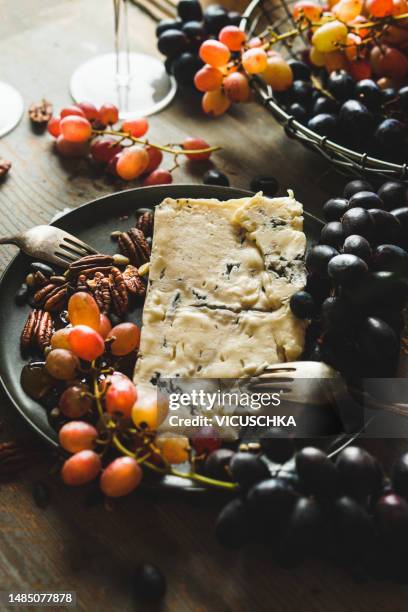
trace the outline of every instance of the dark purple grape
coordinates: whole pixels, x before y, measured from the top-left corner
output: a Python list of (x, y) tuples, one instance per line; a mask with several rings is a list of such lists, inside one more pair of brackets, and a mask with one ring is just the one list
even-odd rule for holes
[(228, 25), (234, 25), (238, 27), (240, 25), (242, 18), (242, 14), (237, 11), (229, 11), (228, 14)]
[(385, 322), (375, 317), (368, 317), (361, 325), (358, 342), (362, 356), (369, 360), (377, 362), (378, 364), (387, 362), (388, 359), (393, 363), (399, 352), (400, 341), (394, 330)]
[(203, 176), (203, 183), (210, 185), (229, 186), (229, 180), (227, 175), (216, 169), (212, 168), (206, 172)]
[(405, 498), (408, 498), (408, 453), (404, 453), (394, 462), (391, 475), (392, 485), (395, 492), (399, 495)]
[(143, 563), (136, 569), (135, 584), (136, 595), (140, 599), (147, 602), (154, 602), (158, 601), (164, 597), (166, 590), (166, 580), (164, 575), (157, 566), (149, 563)]
[(383, 244), (376, 248), (373, 254), (372, 265), (375, 270), (396, 272), (406, 276), (408, 272), (408, 254), (404, 249), (392, 244)]
[(267, 479), (270, 475), (269, 471), (265, 463), (258, 457), (250, 453), (238, 452), (233, 455), (229, 464), (229, 468), (233, 480), (238, 483), (243, 489), (247, 489), (259, 482)]
[(183, 25), (181, 19), (162, 19), (158, 24), (156, 28), (156, 36), (158, 37), (165, 31), (171, 29), (177, 29), (181, 30)]
[(405, 325), (403, 315), (401, 311), (396, 307), (379, 307), (368, 308), (368, 314), (373, 317), (380, 319), (389, 325), (394, 331), (399, 337)]
[(363, 208), (367, 210), (372, 208), (381, 209), (383, 208), (383, 203), (379, 196), (375, 193), (371, 191), (361, 191), (356, 193), (350, 198), (349, 203), (349, 208), (355, 208), (359, 207)]
[(179, 16), (184, 22), (191, 21), (200, 21), (203, 16), (202, 9), (199, 0), (179, 0), (177, 7), (177, 11)]
[(372, 455), (362, 448), (355, 446), (348, 446), (339, 453), (336, 460), (336, 466), (343, 490), (349, 495), (357, 499), (365, 500), (368, 496), (376, 493), (380, 488), (382, 481), (382, 474), (377, 461)]
[(206, 35), (203, 23), (200, 21), (188, 21), (182, 25), (182, 30), (185, 34), (189, 40), (191, 42), (199, 45), (206, 39)]
[(219, 5), (215, 4), (213, 5), (209, 5), (204, 11), (204, 20), (206, 28), (207, 33), (212, 35), (217, 36), (222, 28), (229, 24), (229, 19), (228, 14), (224, 8)]
[(355, 83), (353, 79), (346, 71), (342, 70), (337, 70), (332, 72), (331, 72), (327, 80), (327, 88), (334, 97), (339, 101), (343, 101), (348, 100), (354, 96)]
[(325, 114), (336, 115), (338, 108), (336, 102), (331, 98), (324, 96), (319, 96), (314, 103), (312, 110), (312, 114), (315, 116), (323, 113)]
[(325, 245), (317, 245), (312, 247), (307, 255), (306, 260), (306, 266), (308, 270), (311, 274), (315, 274), (321, 276), (327, 276), (327, 267), (330, 260), (335, 256), (339, 254), (337, 250), (331, 246)]
[(402, 226), (397, 218), (387, 211), (378, 209), (370, 209), (369, 212), (374, 223), (374, 232), (373, 239), (377, 244), (392, 243), (399, 243), (402, 238)]
[(403, 112), (408, 113), (408, 86), (403, 86), (405, 87), (400, 88), (398, 92), (399, 101), (401, 109)]
[(397, 97), (397, 91), (393, 87), (389, 87), (382, 90), (382, 100), (383, 104), (386, 104), (390, 102), (395, 100)]
[(291, 310), (296, 317), (300, 319), (310, 319), (314, 316), (316, 309), (313, 298), (311, 294), (305, 291), (299, 291), (292, 295), (290, 301), (290, 306)]
[(292, 568), (296, 566), (306, 558), (310, 553), (318, 550), (324, 525), (325, 517), (321, 506), (317, 500), (304, 497), (300, 497), (296, 501), (289, 517), (288, 522), (283, 531), (282, 537), (278, 544), (278, 549), (273, 551), (277, 561), (282, 566), (288, 568)]
[(339, 221), (333, 221), (326, 224), (321, 231), (320, 242), (324, 244), (327, 244), (339, 250), (343, 244), (344, 240), (344, 233), (342, 223)]
[(187, 38), (183, 32), (178, 29), (168, 29), (161, 34), (158, 39), (158, 48), (161, 53), (167, 57), (174, 57), (180, 54), (187, 49), (188, 42)]
[(364, 237), (356, 235), (349, 235), (344, 242), (343, 249), (344, 253), (355, 255), (365, 261), (369, 265), (371, 261), (372, 253), (371, 247), (369, 242)]
[(222, 510), (217, 518), (215, 530), (216, 538), (220, 544), (229, 548), (238, 548), (246, 543), (249, 533), (249, 520), (246, 509), (243, 502), (240, 498), (236, 498), (227, 504)]
[(328, 265), (328, 273), (330, 278), (338, 285), (346, 287), (351, 287), (362, 281), (365, 276), (368, 272), (368, 268), (366, 262), (355, 255), (347, 254), (340, 254), (331, 259)]
[(308, 119), (308, 113), (305, 108), (304, 106), (297, 102), (293, 102), (288, 108), (288, 113), (292, 116), (298, 121), (303, 124), (306, 124)]
[(390, 493), (380, 498), (375, 507), (375, 516), (380, 532), (384, 538), (392, 540), (394, 544), (401, 538), (405, 544), (407, 540), (408, 528), (408, 502), (403, 498), (396, 494)]
[(331, 290), (331, 283), (327, 277), (325, 278), (316, 275), (308, 274), (305, 290), (311, 294), (315, 303), (320, 305), (328, 295)]
[(379, 307), (389, 307), (402, 308), (408, 298), (408, 289), (406, 283), (402, 282), (401, 278), (394, 273), (390, 272), (381, 271), (370, 273), (363, 283), (351, 293), (349, 297), (356, 306), (363, 307), (371, 306), (375, 304)]
[(405, 234), (408, 233), (408, 207), (404, 206), (393, 210), (391, 211), (391, 215), (398, 220)]
[(350, 146), (359, 147), (369, 139), (375, 127), (375, 120), (373, 115), (363, 104), (356, 100), (349, 99), (341, 106), (339, 114), (339, 127), (340, 133), (344, 140)]
[(354, 208), (345, 212), (341, 220), (344, 230), (346, 236), (348, 236), (356, 234), (362, 236), (368, 240), (371, 241), (374, 235), (375, 226), (374, 221), (368, 211), (363, 208)]
[(294, 444), (292, 439), (288, 438), (284, 432), (275, 428), (264, 431), (260, 438), (261, 451), (266, 455), (267, 458), (276, 463), (282, 464), (288, 461), (294, 455)]
[(399, 152), (403, 150), (407, 134), (405, 125), (397, 119), (387, 118), (380, 123), (374, 133), (374, 140), (378, 145), (381, 153), (390, 154), (394, 158), (395, 154), (399, 155)]
[(194, 82), (194, 77), (197, 71), (201, 68), (203, 64), (200, 58), (195, 53), (189, 52), (184, 52), (173, 60), (172, 67), (173, 74), (178, 84), (186, 86), (192, 86)]
[(294, 80), (291, 90), (292, 95), (295, 101), (299, 103), (307, 109), (309, 109), (313, 103), (313, 99), (314, 89), (311, 83), (307, 81), (301, 80)]
[(286, 520), (288, 515), (292, 509), (297, 497), (292, 487), (278, 478), (270, 478), (255, 485), (249, 490), (247, 498), (249, 510), (254, 520), (260, 520), (268, 525), (281, 523)]
[(373, 192), (373, 186), (368, 181), (360, 179), (354, 179), (346, 184), (344, 188), (344, 198), (349, 199), (355, 194), (362, 191), (366, 191)]
[(400, 182), (396, 181), (388, 181), (379, 188), (377, 193), (383, 202), (386, 210), (390, 211), (396, 208), (405, 206), (408, 202), (408, 189), (406, 185)]
[(336, 137), (337, 129), (337, 118), (334, 114), (323, 113), (315, 116), (310, 119), (307, 124), (307, 127), (321, 136), (324, 136), (330, 139), (334, 139)]
[(298, 452), (295, 457), (297, 474), (298, 473), (301, 490), (308, 494), (326, 497), (331, 497), (337, 493), (338, 487), (338, 478), (336, 468), (333, 463), (322, 450), (312, 447), (305, 447)]
[(207, 458), (204, 465), (204, 470), (207, 475), (212, 478), (220, 480), (230, 480), (230, 476), (229, 472), (227, 468), (234, 453), (233, 451), (227, 448), (221, 448), (212, 452)]
[(323, 213), (324, 217), (328, 222), (333, 221), (339, 221), (343, 215), (349, 208), (348, 200), (343, 198), (331, 198), (324, 204), (323, 209)]
[(383, 97), (382, 95), (382, 91), (376, 83), (370, 79), (363, 79), (356, 84), (355, 92), (356, 98), (362, 102), (366, 107), (375, 112), (378, 110), (381, 105)]
[(310, 66), (303, 62), (295, 59), (289, 59), (288, 62), (291, 68), (293, 75), (294, 80), (298, 80), (309, 81), (311, 74), (311, 70)]

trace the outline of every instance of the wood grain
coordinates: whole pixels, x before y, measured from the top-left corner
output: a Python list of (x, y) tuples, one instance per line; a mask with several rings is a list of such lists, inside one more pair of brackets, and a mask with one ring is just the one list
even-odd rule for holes
[[(351, 610), (358, 612), (389, 609), (397, 612), (407, 609), (408, 588), (381, 583), (357, 584), (347, 574), (325, 564), (311, 564), (291, 572), (276, 568), (266, 551), (229, 552), (219, 548), (213, 536), (213, 522), (222, 501), (218, 498), (163, 494), (144, 490), (106, 510), (102, 505), (89, 505), (89, 490), (69, 490), (61, 485), (57, 476), (48, 473), (51, 465), (34, 467), (14, 483), (2, 485), (0, 492), (0, 589), (32, 589), (77, 590), (79, 611), (144, 610), (134, 599), (132, 588), (134, 568), (142, 559), (156, 562), (168, 578), (168, 594), (160, 610), (167, 612), (313, 611), (318, 612)], [(94, 55), (111, 50), (113, 39), (112, 8), (109, 1), (85, 0), (45, 0), (41, 2), (0, 0), (1, 24), (0, 36), (1, 78), (15, 85), (23, 95), (26, 105), (45, 96), (58, 108), (69, 102), (67, 86), (71, 72), (83, 61)], [(325, 162), (286, 137), (267, 112), (254, 104), (234, 108), (228, 116), (216, 121), (204, 117), (188, 95), (181, 95), (171, 107), (151, 120), (151, 137), (163, 142), (178, 142), (188, 135), (198, 135), (225, 148), (213, 159), (218, 167), (229, 175), (233, 186), (247, 188), (251, 177), (258, 174), (274, 174), (279, 180), (282, 192), (291, 187), (309, 211), (318, 213), (329, 194), (340, 193), (344, 181), (329, 168)], [(50, 220), (55, 213), (123, 187), (101, 178), (91, 178), (83, 164), (67, 164), (53, 155), (50, 137), (34, 135), (25, 116), (18, 128), (0, 141), (0, 154), (13, 162), (12, 172), (0, 188), (0, 235)], [(130, 10), (133, 48), (155, 54), (154, 23), (132, 6)], [(13, 411), (5, 395), (0, 393), (0, 419), (4, 421), (3, 438), (29, 433), (26, 426)], [(32, 495), (33, 483), (38, 479), (47, 481), (52, 491), (51, 503), (44, 511), (36, 507)], [(175, 179), (180, 182), (200, 182), (202, 169), (183, 163)], [(12, 247), (1, 247), (0, 264), (3, 270), (14, 251)]]

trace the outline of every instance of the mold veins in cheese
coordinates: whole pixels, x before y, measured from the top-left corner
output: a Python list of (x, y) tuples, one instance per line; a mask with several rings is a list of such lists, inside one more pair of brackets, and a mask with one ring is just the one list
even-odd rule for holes
[(165, 199), (156, 209), (148, 292), (144, 308), (140, 351), (135, 372), (135, 382), (149, 382), (159, 377), (212, 378), (239, 378), (259, 373), (270, 364), (297, 359), (304, 349), (305, 323), (295, 318), (289, 308), (289, 297), (304, 286), (306, 281), (304, 262), (306, 240), (303, 230), (302, 205), (292, 197), (269, 199), (258, 194), (252, 197), (227, 201), (182, 199)]

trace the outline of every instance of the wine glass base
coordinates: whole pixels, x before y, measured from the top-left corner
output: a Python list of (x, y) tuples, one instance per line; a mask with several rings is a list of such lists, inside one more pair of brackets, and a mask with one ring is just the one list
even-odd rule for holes
[(0, 109), (0, 137), (2, 137), (13, 129), (19, 122), (23, 113), (24, 107), (24, 103), (22, 97), (18, 91), (8, 83), (0, 81), (0, 98), (1, 102)]
[(124, 119), (133, 116), (145, 116), (153, 114), (165, 108), (174, 98), (177, 88), (175, 80), (166, 73), (163, 63), (158, 59), (144, 54), (130, 53), (129, 58), (130, 78), (127, 85), (120, 85), (116, 76), (116, 55), (112, 53), (95, 57), (80, 66), (73, 74), (70, 81), (70, 92), (75, 102), (88, 101), (99, 107), (105, 103), (112, 103), (119, 107), (120, 118)]

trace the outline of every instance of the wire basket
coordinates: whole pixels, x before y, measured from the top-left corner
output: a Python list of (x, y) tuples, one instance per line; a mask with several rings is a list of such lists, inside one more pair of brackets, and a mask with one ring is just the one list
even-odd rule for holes
[[(273, 94), (272, 88), (259, 77), (254, 77), (251, 81), (252, 88), (257, 99), (268, 109), (284, 128), (288, 136), (300, 141), (304, 146), (315, 151), (326, 158), (342, 173), (375, 177), (376, 176), (408, 181), (408, 163), (402, 165), (371, 157), (367, 154), (354, 151), (338, 144), (318, 134), (296, 120), (281, 107)], [(291, 6), (296, 0), (252, 0), (243, 15), (240, 27), (251, 37), (261, 33), (270, 25), (277, 34), (283, 33), (296, 26), (292, 16)], [(285, 56), (299, 57), (300, 53), (308, 46), (305, 36), (299, 35), (291, 45), (281, 41), (279, 51)]]

